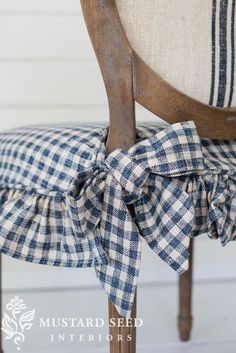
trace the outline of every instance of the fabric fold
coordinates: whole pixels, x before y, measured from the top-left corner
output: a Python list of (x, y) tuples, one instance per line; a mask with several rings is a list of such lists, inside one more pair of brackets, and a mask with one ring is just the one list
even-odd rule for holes
[(0, 231), (1, 235), (0, 240), (1, 251), (15, 258), (20, 258), (32, 262), (57, 266), (74, 267), (89, 267), (98, 265), (107, 262), (107, 256), (101, 244), (99, 234), (89, 234), (85, 237), (81, 230), (75, 200), (73, 200), (66, 195), (60, 195), (56, 193), (45, 195), (30, 189), (21, 190), (22, 186), (18, 185), (18, 189), (8, 191), (4, 189), (0, 191), (0, 197), (3, 202), (0, 211)]
[(211, 239), (220, 239), (222, 245), (226, 245), (230, 241), (236, 239), (236, 175), (234, 171), (219, 170), (215, 170), (210, 173), (208, 172), (201, 176), (195, 176), (190, 180), (187, 181), (188, 187), (192, 189), (192, 195), (195, 214), (195, 220), (192, 235), (197, 236), (206, 232)]

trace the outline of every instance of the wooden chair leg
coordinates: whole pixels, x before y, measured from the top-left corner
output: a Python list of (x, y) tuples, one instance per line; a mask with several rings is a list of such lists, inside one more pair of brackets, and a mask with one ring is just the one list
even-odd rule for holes
[(189, 269), (183, 274), (179, 278), (179, 307), (178, 326), (180, 338), (183, 342), (189, 340), (191, 332), (192, 324), (192, 284), (193, 250), (193, 240), (191, 238), (189, 251), (190, 251), (189, 265)]
[[(2, 256), (0, 252), (0, 319), (2, 323)], [(3, 353), (2, 335), (2, 330), (0, 328), (0, 353)]]
[[(116, 324), (115, 328), (110, 326), (110, 334), (113, 339), (110, 342), (110, 353), (135, 353), (136, 351), (136, 328), (134, 327), (117, 327), (117, 320), (121, 319), (121, 318), (112, 302), (110, 300), (109, 303), (109, 320), (114, 319), (115, 319)], [(136, 296), (135, 299), (133, 306), (131, 317), (133, 320), (136, 316)]]

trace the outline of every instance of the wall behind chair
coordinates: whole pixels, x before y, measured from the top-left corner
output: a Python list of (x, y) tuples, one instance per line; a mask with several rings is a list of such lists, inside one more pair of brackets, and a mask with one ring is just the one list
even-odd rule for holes
[[(0, 0), (0, 103), (1, 129), (27, 124), (68, 121), (104, 122), (108, 120), (108, 112), (105, 91), (97, 62), (91, 45), (83, 18), (79, 0)], [(138, 112), (141, 118), (150, 118), (149, 113), (139, 107)]]
[(0, 99), (1, 129), (26, 124), (68, 121), (103, 121), (107, 119), (106, 98), (101, 77), (83, 19), (79, 0), (0, 0)]

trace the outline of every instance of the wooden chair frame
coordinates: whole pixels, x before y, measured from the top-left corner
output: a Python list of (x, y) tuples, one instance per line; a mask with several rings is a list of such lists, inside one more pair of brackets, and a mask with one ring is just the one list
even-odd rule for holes
[[(131, 47), (120, 19), (119, 14), (115, 0), (81, 0), (83, 14), (102, 74), (106, 89), (109, 107), (109, 130), (107, 144), (108, 153), (117, 148), (128, 148), (135, 143), (135, 101), (139, 103), (153, 113), (171, 124), (188, 120), (194, 120), (200, 136), (213, 139), (236, 139), (236, 109), (213, 107), (200, 102), (179, 91), (166, 82), (148, 67)], [(178, 323), (181, 340), (189, 340), (192, 320), (191, 307), (192, 270), (193, 241), (190, 242), (190, 268), (179, 278), (179, 310)], [(131, 329), (134, 339), (130, 342), (111, 342), (111, 353), (135, 353), (135, 329)], [(109, 302), (109, 316), (119, 317), (113, 305)], [(126, 334), (128, 329), (119, 329), (113, 328), (110, 334)], [(136, 316), (136, 306), (132, 315)]]

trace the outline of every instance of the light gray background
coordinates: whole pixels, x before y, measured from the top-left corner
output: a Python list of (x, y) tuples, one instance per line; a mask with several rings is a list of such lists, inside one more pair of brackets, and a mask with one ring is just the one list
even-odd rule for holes
[[(81, 13), (79, 0), (0, 0), (0, 130), (22, 125), (71, 121), (84, 122), (108, 122), (108, 115), (105, 91), (99, 70)], [(176, 274), (165, 265), (145, 246), (140, 279), (139, 306), (139, 312), (144, 321), (144, 326), (138, 333), (139, 351), (171, 353), (178, 352), (196, 352), (200, 349), (202, 353), (214, 352), (235, 353), (236, 347), (235, 327), (236, 312), (234, 296), (236, 287), (235, 243), (222, 249), (218, 242), (211, 242), (203, 236), (196, 244), (196, 253), (194, 310), (196, 318), (193, 333), (193, 341), (186, 345), (179, 344), (176, 328), (177, 298)], [(106, 296), (99, 286), (92, 269), (77, 270), (53, 268), (23, 263), (4, 257), (3, 262), (4, 305), (13, 296), (20, 295), (25, 301), (29, 308), (36, 308), (37, 316), (83, 316), (101, 316), (105, 318), (107, 314), (107, 303)], [(49, 332), (39, 330), (36, 323), (34, 328), (28, 334), (21, 352), (94, 352), (94, 345), (100, 345), (100, 352), (107, 352), (107, 345), (105, 341), (93, 344), (86, 342), (82, 344), (49, 343)], [(137, 105), (138, 120), (147, 121), (155, 121), (155, 117)], [(6, 353), (15, 352), (15, 346), (10, 342), (4, 342)], [(106, 328), (95, 332), (105, 334)]]

